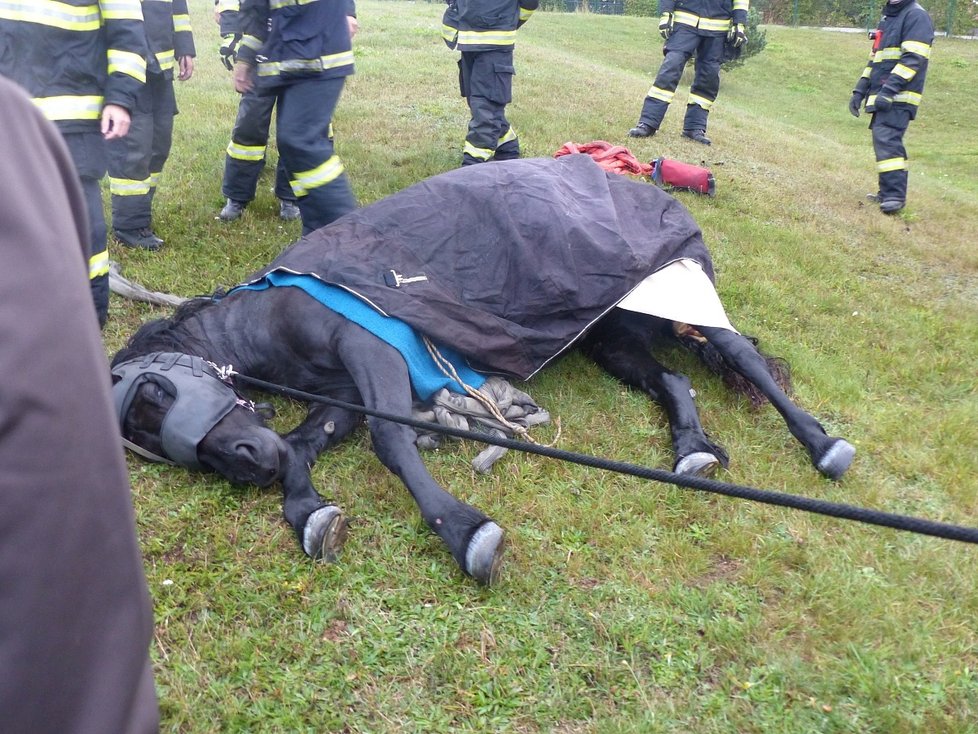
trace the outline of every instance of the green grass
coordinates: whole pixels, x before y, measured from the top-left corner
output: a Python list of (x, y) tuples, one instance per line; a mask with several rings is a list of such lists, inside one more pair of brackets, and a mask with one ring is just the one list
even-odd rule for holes
[[(431, 471), (451, 492), (491, 514), (509, 533), (502, 585), (487, 591), (464, 578), (444, 548), (424, 526), (409, 495), (376, 460), (363, 431), (315, 465), (314, 481), (355, 519), (339, 564), (317, 566), (305, 559), (282, 518), (278, 493), (232, 487), (215, 477), (129, 460), (138, 527), (157, 624), (153, 652), (165, 732), (880, 732), (978, 732), (978, 610), (972, 546), (727, 499), (510, 452), (487, 478), (468, 469), (479, 446), (457, 443), (426, 456)], [(662, 55), (655, 19), (538, 13), (520, 33), (514, 101), (508, 110), (528, 155), (550, 156), (564, 143), (601, 139), (627, 145), (643, 160), (664, 156), (709, 166), (717, 178), (717, 198), (678, 194), (700, 223), (716, 260), (720, 292), (735, 323), (792, 364), (798, 401), (859, 447), (853, 469), (838, 485), (820, 478), (770, 407), (755, 412), (683, 353), (663, 355), (693, 379), (705, 426), (733, 457), (723, 480), (963, 524), (978, 525), (978, 176), (978, 102), (971, 93), (978, 43), (938, 39), (920, 115), (906, 136), (912, 167), (908, 209), (889, 219), (862, 201), (876, 184), (867, 119), (849, 116), (846, 102), (868, 52), (864, 35), (769, 27), (766, 51), (724, 77), (707, 150), (679, 137), (685, 85), (657, 138), (626, 139)], [(338, 150), (364, 205), (457, 164), (468, 114), (456, 91), (455, 57), (439, 40), (441, 4), (361, 0), (356, 75), (348, 84), (335, 119)], [(194, 79), (179, 86), (176, 143), (157, 197), (156, 226), (168, 245), (158, 254), (110, 248), (127, 276), (154, 289), (191, 296), (238, 282), (299, 235), (298, 224), (279, 222), (269, 170), (246, 217), (232, 225), (217, 222), (223, 156), (237, 104), (221, 63), (210, 1), (192, 0), (200, 59)], [(561, 448), (657, 467), (671, 466), (668, 433), (660, 410), (573, 355), (524, 387), (562, 422)], [(113, 298), (105, 342), (111, 355), (141, 322), (169, 311)], [(298, 407), (281, 404), (280, 428), (300, 417)]]

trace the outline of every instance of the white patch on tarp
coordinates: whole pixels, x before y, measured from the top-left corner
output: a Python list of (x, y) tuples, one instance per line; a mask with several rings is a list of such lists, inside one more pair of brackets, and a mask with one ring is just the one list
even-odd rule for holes
[(698, 262), (691, 259), (680, 259), (672, 262), (648, 276), (626, 295), (616, 306), (624, 309), (656, 316), (673, 321), (692, 325), (718, 327), (736, 332), (728, 318), (713, 284)]

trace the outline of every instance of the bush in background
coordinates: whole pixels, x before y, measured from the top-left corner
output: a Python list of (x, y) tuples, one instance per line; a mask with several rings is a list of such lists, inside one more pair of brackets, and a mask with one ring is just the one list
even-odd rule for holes
[(725, 70), (731, 70), (744, 64), (746, 60), (762, 52), (767, 44), (767, 39), (766, 32), (760, 27), (761, 19), (760, 13), (752, 7), (748, 10), (748, 19), (746, 33), (749, 42), (743, 47), (740, 55), (736, 60), (725, 62), (722, 68)]

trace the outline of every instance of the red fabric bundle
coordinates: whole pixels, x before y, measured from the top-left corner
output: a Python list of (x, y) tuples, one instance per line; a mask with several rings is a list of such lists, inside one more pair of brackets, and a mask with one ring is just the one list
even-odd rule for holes
[(617, 146), (605, 141), (594, 141), (584, 144), (578, 144), (571, 142), (567, 142), (554, 154), (554, 158), (576, 153), (582, 153), (591, 156), (602, 169), (613, 173), (650, 176), (652, 172), (652, 165), (640, 162), (625, 146)]

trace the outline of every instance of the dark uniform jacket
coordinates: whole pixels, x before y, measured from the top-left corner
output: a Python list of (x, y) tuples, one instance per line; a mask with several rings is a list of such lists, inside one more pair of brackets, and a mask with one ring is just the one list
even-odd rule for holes
[(696, 29), (702, 34), (709, 35), (727, 34), (732, 23), (746, 25), (749, 0), (660, 0), (659, 7), (661, 13), (672, 13), (674, 23)]
[(258, 87), (272, 87), (312, 78), (335, 78), (349, 75), (354, 72), (353, 54), (347, 16), (356, 14), (353, 0), (303, 0), (294, 4), (279, 1), (270, 4), (269, 0), (240, 0), (240, 30), (242, 38), (238, 47), (238, 59), (257, 66)]
[(517, 30), (539, 6), (539, 0), (451, 0), (443, 15), (442, 37), (449, 48), (467, 52), (489, 51), (514, 46)]
[(0, 730), (7, 734), (149, 734), (158, 730), (158, 713), (149, 653), (153, 630), (152, 610), (141, 563), (128, 477), (113, 407), (107, 361), (91, 301), (85, 266), (86, 208), (72, 162), (58, 132), (14, 85), (0, 76), (0, 345), (0, 536)]
[(150, 73), (162, 73), (167, 79), (172, 79), (176, 60), (185, 56), (196, 56), (195, 48), (189, 14), (186, 0), (173, 0), (169, 2), (158, 0), (144, 0), (142, 7), (149, 53), (147, 68)]
[[(45, 3), (22, 3), (0, 2), (0, 72), (25, 88), (46, 116), (66, 132), (88, 132), (99, 128), (102, 106), (113, 103), (131, 111), (136, 97), (145, 80), (147, 47), (143, 29), (140, 0), (54, 0)], [(72, 27), (64, 27), (63, 17), (78, 18)]]
[(911, 119), (915, 118), (921, 99), (934, 35), (934, 27), (928, 12), (914, 0), (904, 0), (897, 4), (884, 5), (883, 14), (873, 40), (873, 48), (866, 66), (854, 90), (867, 97), (866, 110), (873, 113), (876, 96), (881, 93), (893, 100), (894, 104), (904, 105), (910, 113)]

